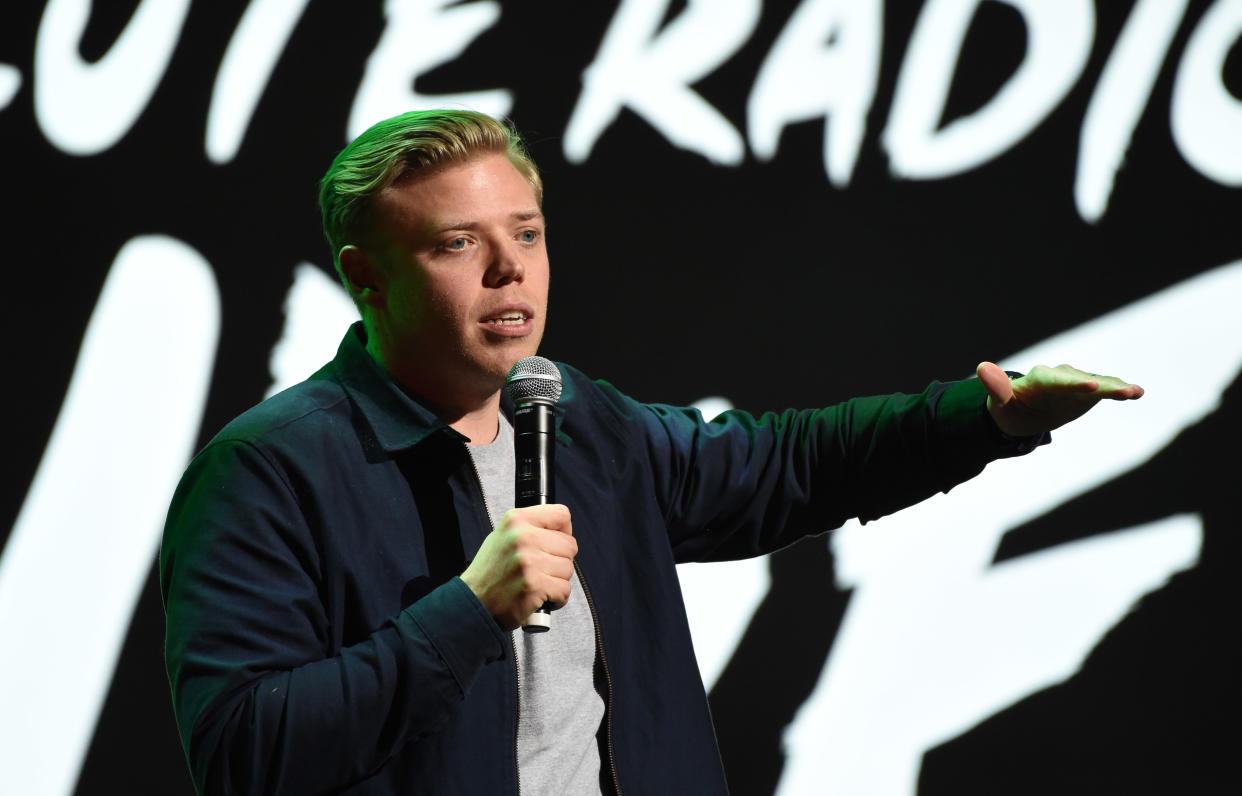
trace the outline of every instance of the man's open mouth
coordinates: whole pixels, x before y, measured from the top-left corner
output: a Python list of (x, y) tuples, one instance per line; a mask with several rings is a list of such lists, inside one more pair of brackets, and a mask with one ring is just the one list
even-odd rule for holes
[(486, 319), (485, 323), (497, 325), (519, 325), (526, 322), (529, 319), (525, 313), (518, 311), (511, 311), (492, 318)]

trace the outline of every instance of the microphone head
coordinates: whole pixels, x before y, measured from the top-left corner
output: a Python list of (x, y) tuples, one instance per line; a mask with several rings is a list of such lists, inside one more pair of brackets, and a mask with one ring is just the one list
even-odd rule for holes
[(554, 404), (558, 402), (562, 391), (562, 379), (558, 368), (548, 359), (538, 356), (531, 356), (519, 360), (511, 369), (507, 377), (506, 390), (515, 404), (520, 404), (538, 401)]

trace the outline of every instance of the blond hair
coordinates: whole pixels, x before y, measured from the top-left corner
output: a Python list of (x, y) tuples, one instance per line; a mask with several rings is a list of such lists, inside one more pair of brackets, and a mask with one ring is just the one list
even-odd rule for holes
[(541, 205), (543, 190), (540, 175), (519, 134), (513, 126), (478, 112), (459, 110), (412, 111), (377, 123), (353, 140), (337, 155), (320, 183), (319, 201), (324, 233), (332, 252), (334, 267), (340, 272), (339, 255), (343, 246), (360, 242), (367, 213), (375, 196), (410, 172), (466, 160), (484, 153), (503, 153), (531, 186), (537, 203)]

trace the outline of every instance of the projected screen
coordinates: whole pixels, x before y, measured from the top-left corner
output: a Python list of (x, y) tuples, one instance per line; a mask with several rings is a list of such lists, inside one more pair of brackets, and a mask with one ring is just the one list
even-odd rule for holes
[(983, 359), (1016, 371), (1066, 362), (1143, 384), (1143, 401), (1096, 411), (1029, 456), (994, 463), (978, 478), (888, 518), (824, 531), (764, 559), (680, 567), (686, 609), (731, 791), (741, 794), (1227, 793), (1237, 789), (1238, 633), (1238, 524), (1225, 511), (1237, 488), (1242, 323), (1242, 1), (880, 0), (627, 0), (617, 3), (408, 0), (332, 3), (299, 0), (49, 0), (0, 10), (0, 136), (7, 154), (6, 416), (9, 428), (0, 546), (0, 792), (30, 794), (193, 793), (174, 723), (161, 649), (164, 630), (155, 560), (170, 496), (189, 458), (229, 419), (327, 362), (357, 312), (336, 279), (316, 208), (317, 183), (337, 150), (374, 121), (415, 108), (466, 107), (515, 121), (543, 174), (552, 278), (548, 328), (541, 351), (645, 401), (749, 412), (830, 405), (856, 395), (920, 391), (930, 380), (968, 378)]

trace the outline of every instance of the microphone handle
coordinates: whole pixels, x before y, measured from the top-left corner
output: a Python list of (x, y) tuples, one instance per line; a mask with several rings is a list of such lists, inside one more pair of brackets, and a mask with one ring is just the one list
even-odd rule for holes
[[(555, 431), (553, 403), (533, 399), (516, 407), (514, 424), (515, 442), (515, 504), (518, 508), (555, 503), (554, 471)], [(546, 603), (529, 617), (523, 628), (525, 632), (544, 632), (551, 628), (551, 603)]]

